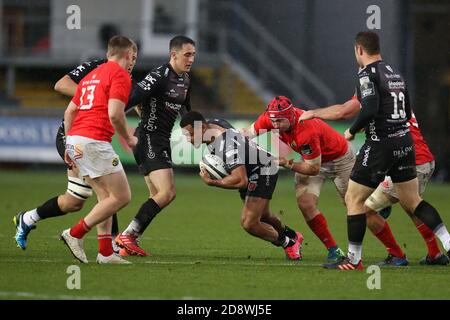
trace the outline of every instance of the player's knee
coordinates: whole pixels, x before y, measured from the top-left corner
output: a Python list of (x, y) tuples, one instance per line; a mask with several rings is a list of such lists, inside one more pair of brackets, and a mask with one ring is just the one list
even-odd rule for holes
[(297, 200), (298, 206), (302, 213), (307, 216), (316, 212), (317, 208), (316, 206), (316, 202), (314, 199), (306, 198), (297, 198)]
[(164, 205), (165, 206), (172, 202), (176, 197), (176, 192), (175, 188), (172, 188), (165, 190), (162, 192), (161, 193), (161, 198), (160, 198)]
[(72, 196), (70, 193), (66, 193), (66, 194), (60, 197), (58, 203), (58, 205), (61, 211), (65, 213), (76, 212), (82, 209), (84, 205), (85, 202), (86, 201)]
[(347, 208), (349, 212), (360, 212), (364, 207), (364, 199), (361, 199), (361, 197), (357, 195), (347, 192), (345, 196), (345, 201)]
[(253, 232), (259, 222), (252, 218), (244, 215), (241, 219), (241, 225), (243, 228), (245, 230), (250, 233), (254, 233)]

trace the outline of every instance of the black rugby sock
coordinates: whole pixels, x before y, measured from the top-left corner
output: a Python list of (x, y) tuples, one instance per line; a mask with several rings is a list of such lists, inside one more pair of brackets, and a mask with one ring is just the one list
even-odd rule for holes
[(55, 197), (50, 199), (43, 204), (39, 207), (35, 208), (37, 213), (41, 219), (45, 219), (53, 217), (65, 215), (66, 213), (62, 211), (61, 210), (58, 205), (58, 200), (57, 202), (58, 197)]
[(142, 234), (146, 229), (151, 222), (155, 217), (161, 210), (161, 209), (157, 203), (151, 198), (150, 198), (142, 205), (135, 217), (134, 220), (138, 222), (139, 226), (139, 234)]
[(112, 236), (116, 236), (119, 232), (119, 228), (117, 215), (116, 212), (113, 216), (111, 232)]
[(362, 244), (364, 237), (366, 229), (366, 215), (364, 214), (357, 214), (359, 215), (355, 215), (349, 216), (347, 217), (348, 233), (348, 239), (351, 243), (359, 245)]
[(436, 230), (443, 222), (438, 212), (434, 207), (424, 200), (422, 200), (416, 208), (414, 212), (414, 215), (424, 222), (424, 224), (428, 226), (434, 232), (436, 232)]

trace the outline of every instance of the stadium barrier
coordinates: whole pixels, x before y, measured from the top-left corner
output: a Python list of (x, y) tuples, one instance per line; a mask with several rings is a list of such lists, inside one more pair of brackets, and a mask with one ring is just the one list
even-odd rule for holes
[[(61, 159), (58, 154), (55, 147), (55, 141), (56, 133), (61, 122), (61, 118), (11, 117), (0, 116), (0, 162), (41, 163), (61, 163)], [(207, 151), (204, 145), (198, 149), (193, 148), (185, 139), (177, 122), (175, 124), (171, 139), (172, 154), (172, 158), (174, 165), (185, 166), (197, 165), (202, 157)], [(278, 151), (284, 156), (288, 158), (294, 158), (298, 160), (300, 156), (285, 145), (273, 150), (273, 146), (278, 145), (278, 139), (276, 139), (269, 134), (263, 134), (256, 139), (257, 143), (262, 147), (278, 155)], [(123, 164), (131, 165), (135, 163), (134, 157), (129, 149), (123, 141), (115, 135), (112, 142), (114, 149), (119, 156)], [(250, 120), (237, 119), (229, 121), (237, 130), (248, 126), (252, 123)], [(363, 135), (361, 133), (353, 143), (355, 150), (358, 150), (364, 141)], [(347, 124), (337, 123), (333, 123), (334, 128), (343, 133), (348, 126)], [(137, 119), (129, 118), (128, 123), (130, 127), (137, 127), (138, 123)]]

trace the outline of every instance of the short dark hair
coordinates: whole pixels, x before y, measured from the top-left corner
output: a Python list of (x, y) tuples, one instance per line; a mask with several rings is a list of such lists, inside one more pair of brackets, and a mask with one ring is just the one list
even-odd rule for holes
[(194, 126), (194, 122), (197, 121), (201, 121), (202, 123), (206, 123), (206, 121), (203, 115), (200, 113), (196, 111), (191, 111), (187, 113), (181, 118), (180, 125), (180, 127), (183, 128), (189, 125), (191, 125), (193, 128)]
[(180, 50), (184, 44), (191, 44), (194, 46), (195, 46), (195, 42), (191, 39), (185, 36), (181, 35), (178, 35), (176, 36), (170, 40), (169, 46), (169, 50), (172, 51), (173, 49), (178, 50)]
[(363, 31), (365, 32), (360, 32), (356, 35), (355, 42), (357, 45), (361, 45), (367, 53), (367, 54), (372, 55), (379, 54), (380, 52), (380, 43), (378, 34), (374, 32), (370, 31)]

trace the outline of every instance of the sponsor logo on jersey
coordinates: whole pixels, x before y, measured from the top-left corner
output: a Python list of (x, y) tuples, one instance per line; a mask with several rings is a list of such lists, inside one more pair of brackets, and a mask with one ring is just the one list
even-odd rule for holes
[(361, 94), (361, 98), (363, 99), (369, 96), (375, 95), (374, 84), (371, 82), (365, 82), (367, 83), (363, 83), (360, 88)]
[(172, 103), (166, 101), (165, 104), (166, 108), (173, 110), (173, 111), (177, 111), (177, 112), (181, 109), (183, 105), (182, 104)]
[(254, 182), (258, 180), (259, 178), (259, 177), (258, 173), (255, 173), (251, 175), (250, 176), (248, 180), (252, 182)]
[(147, 153), (147, 157), (150, 159), (154, 159), (156, 155), (155, 154), (152, 149), (151, 141), (150, 136), (150, 134), (146, 134), (147, 142), (147, 146), (148, 148)]
[(398, 80), (400, 81), (388, 81), (389, 90), (390, 89), (403, 89), (405, 88), (405, 84), (404, 81)]
[(153, 131), (157, 129), (156, 123), (157, 117), (157, 99), (153, 97), (152, 97), (150, 101), (150, 113), (149, 113), (147, 122), (144, 126), (145, 129), (149, 131)]
[(386, 69), (387, 69), (391, 72), (393, 72), (393, 70), (391, 66), (387, 65), (385, 65)]
[(369, 83), (370, 81), (369, 77), (367, 76), (362, 76), (364, 77), (360, 77), (359, 81), (361, 86), (366, 83)]
[(401, 158), (407, 156), (412, 150), (413, 152), (413, 146), (408, 146), (404, 148), (399, 150), (394, 150), (393, 152), (393, 156), (399, 158)]
[(166, 95), (169, 97), (173, 98), (177, 98), (179, 95), (180, 94), (173, 89), (169, 89), (171, 90), (168, 92), (166, 92)]
[(369, 158), (371, 147), (369, 146), (368, 145), (364, 151), (364, 155), (362, 165), (366, 167), (367, 167), (368, 164), (367, 163)]
[(308, 144), (304, 144), (300, 146), (300, 152), (305, 155), (311, 155), (313, 152), (311, 146)]
[(369, 124), (369, 131), (370, 137), (372, 141), (378, 141), (380, 140), (377, 135), (375, 123), (375, 120), (372, 120)]
[(388, 74), (386, 73), (384, 74), (387, 79), (399, 79), (402, 77), (398, 74)]

